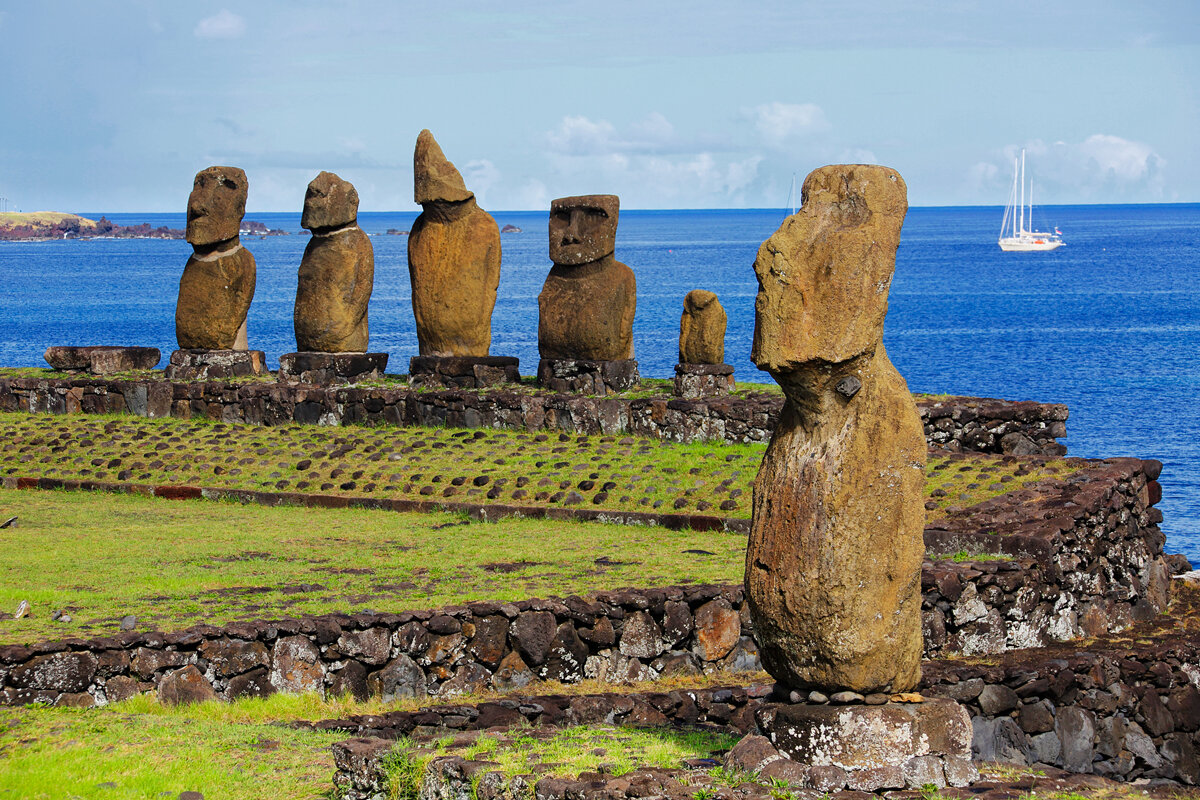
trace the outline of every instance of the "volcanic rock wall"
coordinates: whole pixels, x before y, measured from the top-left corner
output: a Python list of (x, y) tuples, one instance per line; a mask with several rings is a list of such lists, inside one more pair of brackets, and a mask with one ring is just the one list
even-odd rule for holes
[[(217, 381), (178, 384), (160, 380), (0, 378), (0, 410), (36, 413), (126, 413), (148, 417), (203, 418), (243, 424), (410, 425), (558, 430), (575, 433), (630, 433), (677, 441), (767, 442), (777, 421), (783, 397), (764, 393), (693, 400), (661, 397), (635, 399), (529, 392), (356, 388)], [(917, 399), (928, 444), (947, 450), (996, 453), (1062, 455), (1067, 449), (1054, 440), (1066, 435), (1067, 408), (1063, 405), (973, 398), (942, 397)]]

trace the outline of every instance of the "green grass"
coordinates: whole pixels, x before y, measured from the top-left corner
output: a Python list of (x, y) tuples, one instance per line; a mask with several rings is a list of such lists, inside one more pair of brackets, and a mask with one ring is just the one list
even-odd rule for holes
[[(765, 444), (675, 443), (634, 436), (592, 436), (514, 431), (389, 427), (256, 426), (118, 416), (55, 416), (0, 413), (0, 435), (10, 445), (0, 451), (0, 475), (280, 492), (294, 492), (494, 505), (586, 508), (624, 512), (701, 513), (748, 520), (752, 485)], [(1053, 474), (1066, 474), (1076, 469), (1061, 461), (1042, 466), (984, 456), (930, 457), (927, 506), (930, 520)]]
[(740, 737), (698, 730), (624, 728), (610, 725), (584, 725), (557, 729), (515, 728), (503, 733), (474, 733), (425, 741), (408, 738), (399, 740), (390, 758), (389, 771), (390, 797), (415, 798), (423, 768), (431, 759), (446, 755), (457, 755), (469, 760), (482, 760), (496, 763), (490, 769), (511, 777), (535, 772), (537, 777), (558, 776), (576, 777), (581, 772), (602, 770), (607, 774), (618, 776), (643, 767), (679, 768), (685, 759), (706, 758), (732, 747)]
[(41, 798), (134, 798), (173, 797), (184, 791), (198, 791), (209, 798), (256, 800), (263, 797), (312, 798), (327, 797), (334, 768), (330, 746), (340, 735), (292, 729), (264, 723), (246, 724), (205, 717), (201, 707), (193, 706), (184, 711), (157, 714), (122, 704), (99, 709), (23, 707), (0, 709), (0, 788), (0, 797)]
[[(513, 519), (492, 523), (471, 522), (459, 515), (265, 507), (224, 502), (163, 500), (138, 496), (81, 492), (0, 490), (0, 518), (19, 517), (16, 526), (0, 531), (0, 611), (11, 617), (21, 599), (30, 601), (33, 615), (19, 620), (0, 619), (0, 644), (114, 633), (122, 615), (136, 614), (140, 629), (175, 630), (200, 621), (217, 624), (238, 620), (369, 609), (390, 612), (487, 599), (504, 601), (623, 587), (741, 580), (745, 537), (718, 532), (674, 531), (647, 527)], [(73, 617), (70, 623), (50, 620), (61, 609)]]

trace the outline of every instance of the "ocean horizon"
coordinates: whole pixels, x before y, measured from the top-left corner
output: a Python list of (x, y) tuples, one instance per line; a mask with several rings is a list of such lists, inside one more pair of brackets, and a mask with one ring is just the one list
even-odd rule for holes
[[(1200, 388), (1200, 203), (1041, 205), (1035, 209), (1038, 228), (1060, 227), (1067, 245), (1050, 253), (1002, 253), (997, 245), (1003, 206), (931, 206), (910, 208), (902, 234), (884, 338), (889, 355), (913, 391), (1066, 403), (1070, 411), (1065, 442), (1071, 456), (1157, 458), (1163, 461), (1164, 521), (1168, 549), (1200, 562), (1200, 413), (1194, 400)], [(165, 359), (174, 348), (174, 307), (180, 274), (191, 248), (180, 240), (97, 240), (0, 243), (0, 298), (9, 317), (0, 337), (0, 365), (45, 367), (42, 354), (49, 345), (116, 344), (158, 346)], [(673, 373), (683, 295), (700, 287), (717, 293), (729, 316), (725, 352), (739, 382), (771, 382), (749, 360), (756, 288), (752, 265), (757, 249), (787, 216), (781, 209), (621, 210), (615, 257), (632, 268), (638, 281), (638, 311), (634, 326), (635, 356), (645, 377), (668, 377)], [(503, 264), (493, 327), (492, 355), (518, 356), (524, 376), (537, 370), (537, 295), (548, 271), (546, 211), (490, 211), (498, 225), (523, 229), (502, 236)], [(249, 317), (250, 347), (266, 351), (270, 366), (295, 348), (291, 319), (299, 260), (308, 239), (299, 226), (300, 212), (250, 212), (245, 217), (294, 235), (242, 238), (257, 260), (258, 286)], [(371, 237), (376, 259), (375, 288), (370, 307), (371, 349), (390, 353), (389, 372), (404, 373), (417, 348), (406, 261), (407, 236), (386, 236), (387, 228), (407, 230), (420, 211), (359, 213), (359, 224)], [(124, 225), (185, 227), (185, 214), (82, 212)]]

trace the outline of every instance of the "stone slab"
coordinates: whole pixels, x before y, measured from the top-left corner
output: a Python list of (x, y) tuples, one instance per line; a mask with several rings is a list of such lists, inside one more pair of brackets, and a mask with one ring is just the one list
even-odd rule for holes
[(540, 385), (553, 392), (604, 395), (631, 389), (640, 379), (637, 359), (599, 361), (576, 359), (540, 359), (537, 376)]
[(315, 352), (298, 352), (280, 355), (279, 382), (320, 385), (345, 384), (365, 380), (382, 378), (389, 358), (388, 353), (356, 352), (330, 353)]
[(729, 394), (735, 386), (733, 366), (728, 364), (681, 364), (675, 364), (674, 395), (686, 399), (699, 399)]
[(154, 369), (162, 356), (159, 349), (151, 347), (127, 346), (51, 346), (44, 352), (44, 359), (55, 369), (69, 371), (84, 371), (99, 375), (136, 370)]
[(889, 703), (882, 705), (833, 705), (791, 704), (762, 708), (757, 715), (759, 725), (775, 747), (786, 757), (807, 767), (836, 766), (851, 776), (889, 768), (913, 768), (912, 759), (931, 756), (941, 759), (970, 759), (973, 730), (969, 714), (963, 706), (951, 700), (938, 698), (919, 703)]
[(178, 381), (194, 381), (217, 380), (263, 374), (265, 370), (265, 352), (257, 350), (210, 350), (192, 349), (174, 351), (164, 372), (167, 379)]
[(476, 357), (466, 356), (417, 356), (410, 359), (409, 384), (415, 386), (458, 388), (484, 388), (520, 383), (519, 359), (515, 357), (497, 356)]

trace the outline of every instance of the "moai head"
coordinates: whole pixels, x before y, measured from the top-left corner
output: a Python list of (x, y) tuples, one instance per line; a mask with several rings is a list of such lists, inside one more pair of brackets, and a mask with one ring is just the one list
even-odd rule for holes
[(567, 266), (586, 264), (611, 255), (615, 249), (615, 235), (618, 222), (619, 198), (614, 195), (588, 195), (560, 198), (552, 201), (549, 223), (549, 256), (555, 264)]
[(311, 231), (345, 226), (355, 222), (359, 203), (359, 197), (353, 185), (331, 172), (323, 171), (307, 186), (301, 222), (302, 227)]
[(245, 173), (241, 168), (222, 166), (212, 166), (197, 173), (187, 207), (186, 240), (195, 247), (215, 244), (237, 237), (245, 211), (248, 183)]
[(834, 165), (816, 169), (804, 180), (801, 209), (760, 247), (754, 266), (759, 284), (751, 358), (760, 369), (768, 370), (775, 378), (820, 363), (840, 363), (875, 350), (882, 338), (896, 251), (907, 208), (906, 184), (896, 170), (874, 165)]
[(454, 166), (445, 156), (430, 131), (426, 129), (419, 134), (414, 153), (414, 201), (424, 206), (429, 203), (456, 203), (465, 201), (474, 197), (473, 193), (467, 190), (461, 175)]

